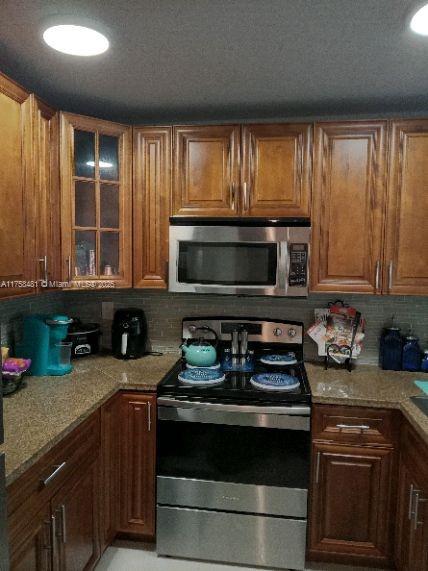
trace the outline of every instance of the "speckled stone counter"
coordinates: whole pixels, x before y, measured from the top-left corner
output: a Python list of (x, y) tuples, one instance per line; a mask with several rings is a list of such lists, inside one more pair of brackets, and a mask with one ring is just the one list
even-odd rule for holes
[(325, 370), (322, 365), (307, 363), (306, 368), (311, 389), (313, 402), (323, 404), (337, 404), (341, 405), (399, 409), (428, 444), (428, 418), (411, 402), (409, 397), (423, 394), (421, 390), (416, 387), (413, 381), (419, 379), (428, 380), (428, 374), (404, 372), (384, 371), (373, 365), (358, 365), (351, 373), (342, 369), (331, 369)]
[[(6, 453), (6, 469), (7, 485), (13, 481), (117, 391), (126, 390), (156, 391), (157, 385), (179, 357), (178, 353), (167, 353), (160, 357), (150, 356), (134, 361), (119, 361), (110, 356), (96, 356), (74, 361), (75, 368), (71, 374), (63, 377), (28, 377), (26, 388), (4, 400), (5, 443), (0, 450)], [(428, 418), (409, 400), (410, 396), (421, 394), (420, 390), (413, 384), (413, 380), (425, 377), (420, 373), (388, 372), (373, 366), (360, 365), (351, 373), (345, 370), (330, 369), (326, 371), (321, 366), (308, 363), (306, 366), (313, 396), (313, 402), (318, 403), (376, 407), (400, 409), (428, 444)]]
[(5, 444), (0, 447), (0, 452), (6, 452), (6, 480), (8, 485), (14, 480), (102, 404), (120, 389), (148, 391), (156, 391), (157, 385), (179, 357), (176, 352), (158, 357), (149, 356), (133, 361), (121, 361), (109, 356), (95, 356), (73, 361), (74, 369), (71, 374), (61, 377), (27, 377), (27, 387), (4, 400), (4, 412)]

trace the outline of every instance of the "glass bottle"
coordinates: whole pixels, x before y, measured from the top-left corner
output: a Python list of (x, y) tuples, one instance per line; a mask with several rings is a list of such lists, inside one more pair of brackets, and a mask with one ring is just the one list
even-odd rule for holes
[(415, 372), (420, 370), (421, 360), (421, 350), (418, 342), (418, 338), (412, 335), (408, 335), (405, 337), (405, 341), (402, 354), (402, 366), (403, 370), (407, 371), (411, 371)]
[(425, 349), (424, 352), (421, 364), (421, 371), (428, 373), (428, 349)]
[(383, 370), (401, 370), (402, 364), (402, 357), (403, 341), (400, 332), (400, 328), (396, 327), (390, 327), (385, 329), (381, 339), (381, 365)]

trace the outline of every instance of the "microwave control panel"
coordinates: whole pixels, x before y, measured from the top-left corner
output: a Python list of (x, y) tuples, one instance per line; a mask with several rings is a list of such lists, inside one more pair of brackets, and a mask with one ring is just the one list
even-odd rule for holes
[(289, 287), (307, 287), (308, 248), (308, 244), (290, 244), (289, 251), (290, 260), (288, 282)]

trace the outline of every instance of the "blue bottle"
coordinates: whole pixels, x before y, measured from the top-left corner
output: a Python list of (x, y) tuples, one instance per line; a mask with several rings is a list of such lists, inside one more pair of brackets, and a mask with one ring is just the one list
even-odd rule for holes
[(428, 349), (425, 349), (424, 352), (421, 364), (421, 371), (427, 373), (428, 373)]
[(421, 360), (421, 350), (419, 346), (418, 339), (417, 337), (411, 335), (405, 336), (405, 341), (403, 349), (402, 368), (406, 371), (411, 371), (415, 372), (420, 370)]
[(382, 334), (380, 350), (381, 364), (382, 369), (387, 370), (401, 370), (402, 362), (402, 357), (403, 341), (398, 327), (388, 327), (390, 328), (385, 328)]

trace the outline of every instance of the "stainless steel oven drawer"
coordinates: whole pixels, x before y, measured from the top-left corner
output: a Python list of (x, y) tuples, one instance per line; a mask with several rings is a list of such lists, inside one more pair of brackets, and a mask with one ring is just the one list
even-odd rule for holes
[(201, 510), (160, 506), (157, 510), (157, 554), (161, 555), (206, 560), (289, 569), (303, 570), (305, 565), (306, 520), (301, 520)]
[(157, 476), (157, 503), (170, 505), (249, 513), (306, 518), (307, 514), (307, 490), (282, 487), (244, 484), (161, 476)]

